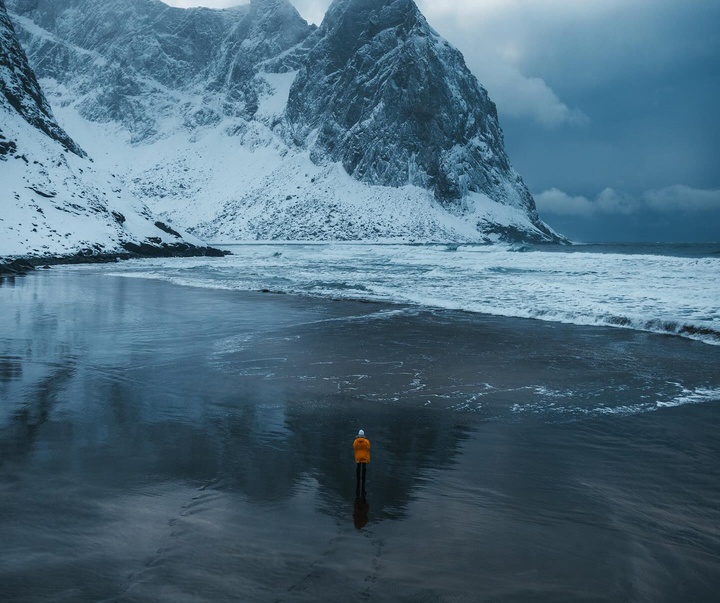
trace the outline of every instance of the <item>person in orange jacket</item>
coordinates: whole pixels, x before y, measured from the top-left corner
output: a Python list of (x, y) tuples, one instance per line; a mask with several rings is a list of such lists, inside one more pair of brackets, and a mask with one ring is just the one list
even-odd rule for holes
[(365, 485), (366, 481), (366, 469), (367, 465), (370, 461), (370, 450), (371, 446), (370, 441), (366, 438), (363, 430), (360, 430), (353, 444), (355, 459), (357, 465), (356, 474), (356, 498), (366, 498), (366, 492)]

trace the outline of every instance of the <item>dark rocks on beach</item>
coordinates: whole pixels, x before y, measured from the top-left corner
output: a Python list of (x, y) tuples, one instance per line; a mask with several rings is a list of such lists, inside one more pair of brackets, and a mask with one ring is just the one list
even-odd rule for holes
[(15, 258), (0, 259), (0, 278), (21, 276), (38, 268), (48, 269), (53, 265), (76, 264), (108, 263), (123, 260), (156, 257), (223, 257), (230, 254), (230, 252), (210, 247), (200, 247), (184, 243), (154, 245), (147, 243), (136, 244), (132, 243), (124, 243), (125, 252), (113, 253), (100, 253), (91, 249), (83, 250), (73, 255), (63, 256)]
[(17, 259), (5, 262), (0, 261), (0, 277), (17, 276), (26, 274), (26, 273), (35, 269), (35, 265), (31, 261), (23, 259)]
[(217, 257), (222, 257), (230, 253), (211, 247), (199, 247), (191, 245), (187, 243), (163, 244), (139, 243), (139, 244), (127, 242), (122, 245), (125, 250), (133, 257), (194, 257), (198, 256)]

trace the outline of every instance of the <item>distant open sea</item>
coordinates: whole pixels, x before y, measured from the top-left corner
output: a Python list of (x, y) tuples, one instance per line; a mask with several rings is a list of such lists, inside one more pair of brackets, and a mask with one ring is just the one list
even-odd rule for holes
[[(229, 257), (131, 261), (108, 265), (68, 266), (0, 280), (0, 602), (289, 602), (716, 603), (720, 589), (720, 354), (720, 246), (479, 247), (447, 245), (257, 244), (230, 247)], [(356, 500), (352, 441), (361, 428), (373, 443), (365, 500)]]

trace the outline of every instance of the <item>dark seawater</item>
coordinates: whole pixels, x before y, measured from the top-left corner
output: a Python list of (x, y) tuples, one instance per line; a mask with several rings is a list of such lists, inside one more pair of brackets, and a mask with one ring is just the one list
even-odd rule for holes
[[(420, 308), (192, 288), (80, 269), (51, 271), (0, 282), (0, 601), (19, 601), (257, 601), (690, 602), (717, 602), (720, 572), (720, 347), (675, 337), (600, 327), (585, 327)], [(353, 437), (363, 427), (373, 444), (366, 507), (354, 501)]]
[(713, 243), (584, 243), (569, 245), (525, 245), (520, 248), (526, 251), (541, 251), (561, 253), (588, 253), (634, 255), (650, 255), (670, 257), (691, 258), (716, 257), (720, 255), (720, 242)]

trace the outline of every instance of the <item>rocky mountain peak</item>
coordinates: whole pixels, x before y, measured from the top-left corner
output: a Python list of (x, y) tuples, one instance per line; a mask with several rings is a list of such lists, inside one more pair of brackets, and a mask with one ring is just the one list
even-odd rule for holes
[(246, 15), (236, 23), (220, 46), (220, 55), (215, 67), (226, 83), (244, 82), (256, 72), (258, 65), (264, 61), (274, 58), (305, 40), (313, 29), (300, 15), (292, 4), (287, 0), (253, 0)]
[(48, 33), (39, 36), (25, 28), (22, 40), (32, 57), (39, 76), (82, 91), (78, 111), (89, 121), (120, 122), (132, 135), (133, 142), (140, 143), (163, 135), (160, 122), (168, 116), (181, 120), (189, 128), (217, 123), (227, 116), (250, 118), (258, 105), (257, 91), (252, 80), (260, 63), (283, 53), (308, 37), (313, 30), (288, 0), (254, 0), (251, 4), (220, 10), (201, 8), (183, 9), (171, 7), (158, 0), (9, 0), (9, 5), (17, 19), (30, 21)]
[(251, 0), (250, 5), (251, 9), (264, 12), (273, 11), (285, 11), (289, 13), (297, 13), (297, 11), (289, 0)]
[(425, 20), (413, 0), (336, 0), (330, 6), (320, 27), (320, 36), (325, 37), (329, 35), (338, 37), (346, 43), (333, 58), (337, 66), (344, 65), (357, 50), (384, 31), (394, 29), (398, 35), (407, 35), (411, 29), (421, 23), (425, 24)]
[[(463, 198), (470, 192), (483, 193), (511, 204), (534, 210), (532, 198), (519, 177), (512, 171), (504, 149), (504, 144), (495, 106), (467, 67), (461, 54), (430, 27), (412, 0), (335, 0), (315, 37), (317, 41), (291, 92), (288, 114), (297, 144), (310, 144), (314, 156), (342, 162), (349, 174), (362, 181), (393, 186), (412, 184), (431, 189), (439, 200), (449, 202)], [(509, 176), (510, 188), (504, 186)]]

